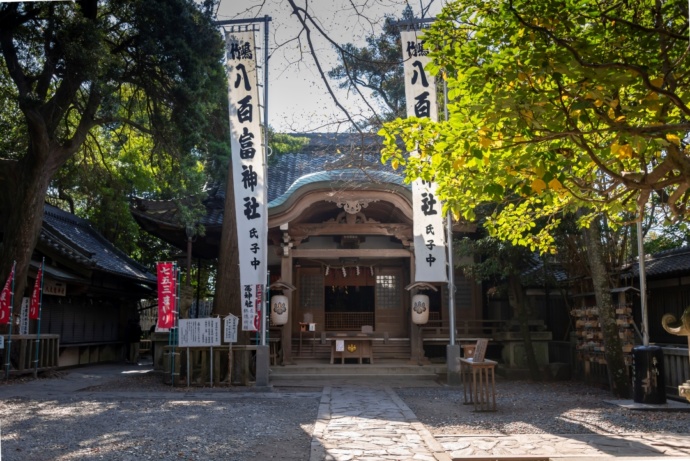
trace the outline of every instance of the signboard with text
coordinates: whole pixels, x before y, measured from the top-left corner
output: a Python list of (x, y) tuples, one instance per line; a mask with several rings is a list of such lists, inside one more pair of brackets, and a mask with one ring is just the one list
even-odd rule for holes
[(224, 343), (233, 343), (237, 342), (239, 318), (231, 314), (224, 318)]
[(179, 347), (192, 347), (217, 346), (221, 346), (220, 325), (220, 318), (205, 318), (201, 319), (179, 319)]
[(22, 299), (20, 315), (20, 320), (19, 335), (29, 335), (29, 314), (30, 298), (24, 296)]

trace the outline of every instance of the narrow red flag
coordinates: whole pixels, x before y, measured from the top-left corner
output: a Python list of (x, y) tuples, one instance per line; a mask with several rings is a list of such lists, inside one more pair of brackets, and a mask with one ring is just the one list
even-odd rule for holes
[(43, 271), (41, 267), (38, 270), (36, 279), (30, 302), (29, 315), (29, 319), (33, 320), (37, 320), (39, 317), (41, 298)]
[(2, 291), (0, 291), (0, 324), (8, 324), (10, 320), (12, 297), (11, 286), (12, 288), (12, 281), (14, 277), (15, 268), (13, 264), (12, 269)]
[(176, 275), (174, 269), (173, 263), (169, 262), (158, 262), (157, 267), (158, 291), (158, 316), (157, 327), (163, 329), (169, 329), (174, 327), (174, 318), (176, 307)]

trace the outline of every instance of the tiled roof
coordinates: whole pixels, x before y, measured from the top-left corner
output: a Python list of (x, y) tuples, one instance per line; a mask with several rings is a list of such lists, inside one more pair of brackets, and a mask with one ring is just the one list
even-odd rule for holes
[(282, 194), (274, 198), (269, 195), (269, 208), (277, 206), (283, 203), (298, 189), (308, 184), (312, 184), (321, 182), (345, 184), (351, 183), (360, 185), (364, 183), (391, 183), (406, 187), (410, 187), (404, 184), (402, 176), (391, 172), (385, 171), (354, 169), (337, 169), (339, 170), (319, 171), (304, 175), (295, 180)]
[(39, 238), (43, 244), (51, 247), (68, 258), (83, 266), (142, 282), (156, 283), (156, 277), (147, 271), (145, 267), (135, 262), (114, 246), (92, 227), (88, 221), (53, 206), (45, 204), (43, 227)]
[[(318, 182), (339, 183), (341, 187), (351, 183), (355, 185), (365, 183), (390, 183), (410, 188), (402, 182), (404, 172), (393, 170), (390, 164), (382, 164), (380, 158), (381, 138), (376, 135), (364, 135), (344, 133), (336, 134), (311, 133), (294, 135), (309, 138), (310, 142), (300, 153), (290, 153), (278, 155), (270, 159), (267, 171), (267, 196), (269, 209), (282, 203), (301, 186)], [(177, 205), (172, 200), (152, 200), (136, 199), (131, 213), (146, 219), (163, 223), (178, 223)], [(225, 195), (225, 185), (213, 184), (208, 187), (206, 192), (207, 196), (203, 201), (207, 211), (199, 223), (207, 227), (221, 226), (223, 218), (223, 210)]]
[(568, 277), (566, 272), (561, 265), (557, 263), (546, 262), (537, 253), (533, 253), (529, 259), (524, 262), (525, 268), (521, 274), (523, 282), (526, 286), (537, 287), (541, 287), (547, 284), (558, 285), (566, 281)]
[[(690, 275), (690, 247), (682, 247), (675, 249), (661, 252), (649, 255), (645, 258), (645, 272), (647, 277), (654, 278), (666, 277), (676, 275)], [(628, 266), (633, 277), (639, 277), (639, 265), (636, 260)]]

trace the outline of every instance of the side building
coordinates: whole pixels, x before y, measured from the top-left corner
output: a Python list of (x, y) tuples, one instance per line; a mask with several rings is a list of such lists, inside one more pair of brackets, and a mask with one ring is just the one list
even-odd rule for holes
[[(51, 205), (46, 204), (41, 232), (31, 260), (26, 291), (22, 297), (30, 297), (39, 268), (45, 258), (42, 311), (40, 322), (40, 335), (59, 335), (58, 367), (72, 366), (124, 359), (127, 326), (130, 321), (138, 320), (140, 301), (153, 295), (156, 285), (156, 278), (143, 266), (134, 261), (110, 243), (85, 220)], [(15, 309), (15, 323), (13, 334), (18, 339), (22, 337), (19, 333), (37, 334), (38, 321), (25, 319)], [(13, 346), (12, 361), (15, 365), (19, 359), (20, 347)]]

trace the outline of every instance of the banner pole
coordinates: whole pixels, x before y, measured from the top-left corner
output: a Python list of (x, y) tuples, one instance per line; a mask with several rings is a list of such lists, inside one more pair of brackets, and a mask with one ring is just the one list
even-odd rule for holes
[(14, 291), (14, 282), (16, 265), (16, 261), (13, 261), (12, 269), (10, 274), (12, 278), (11, 284), (10, 297), (10, 307), (8, 336), (7, 353), (6, 362), (5, 379), (8, 380), (9, 378), (9, 373), (10, 365), (12, 336), (13, 318)]
[(40, 337), (41, 320), (42, 310), (42, 298), (43, 288), (44, 274), (45, 256), (42, 260), (40, 278), (41, 276), (40, 285), (38, 311), (37, 334), (35, 352), (35, 357), (34, 378), (37, 378), (38, 365), (39, 361)]
[[(176, 298), (175, 306), (173, 312), (173, 325), (171, 329), (170, 335), (170, 339), (172, 348), (171, 359), (171, 386), (174, 387), (175, 363), (175, 347), (177, 343), (176, 332), (177, 334), (177, 323), (179, 312), (179, 295), (180, 289), (179, 285), (180, 277), (179, 269), (176, 262), (173, 262), (173, 265), (176, 283), (175, 292), (175, 300)], [(187, 361), (189, 362), (189, 357), (187, 357)]]

